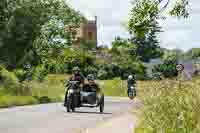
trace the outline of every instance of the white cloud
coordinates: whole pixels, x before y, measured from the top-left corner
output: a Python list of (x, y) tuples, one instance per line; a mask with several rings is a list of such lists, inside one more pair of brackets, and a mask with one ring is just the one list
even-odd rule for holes
[[(94, 19), (94, 16), (97, 15), (98, 17), (98, 38), (99, 44), (105, 44), (109, 45), (114, 38), (119, 35), (123, 37), (128, 37), (128, 34), (123, 24), (128, 21), (128, 14), (131, 6), (131, 2), (132, 0), (100, 0), (72, 0), (68, 2), (72, 5), (72, 7), (79, 11), (85, 15), (90, 19)], [(185, 50), (194, 47), (200, 47), (200, 37), (198, 37), (198, 34), (200, 30), (200, 25), (199, 27), (200, 19), (200, 1), (198, 0), (190, 0), (191, 10), (191, 15), (189, 19), (185, 20), (178, 20), (173, 18), (169, 18), (163, 22), (161, 23), (165, 32), (162, 33), (160, 38), (161, 42), (161, 45), (168, 48), (175, 48), (177, 47)]]

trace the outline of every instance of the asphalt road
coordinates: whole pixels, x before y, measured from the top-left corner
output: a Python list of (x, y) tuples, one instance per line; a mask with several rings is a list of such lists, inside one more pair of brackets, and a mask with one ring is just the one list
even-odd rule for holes
[(73, 113), (67, 113), (65, 108), (63, 107), (62, 103), (47, 104), (31, 106), (18, 107), (14, 108), (4, 109), (0, 109), (0, 133), (76, 133), (79, 129), (84, 128), (90, 128), (95, 127), (98, 123), (103, 122), (103, 121), (117, 116), (121, 114), (121, 113), (125, 113), (135, 105), (134, 101), (131, 101), (127, 98), (120, 98), (106, 97), (105, 100), (105, 109), (103, 114), (99, 114), (99, 108), (84, 108), (76, 109), (77, 112)]

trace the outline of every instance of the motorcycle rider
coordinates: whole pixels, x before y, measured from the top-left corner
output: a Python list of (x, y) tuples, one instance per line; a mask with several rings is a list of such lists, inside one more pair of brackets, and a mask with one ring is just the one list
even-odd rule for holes
[[(81, 89), (84, 83), (84, 77), (81, 73), (79, 67), (74, 67), (72, 71), (72, 75), (69, 79), (69, 81), (78, 81), (79, 90), (80, 89)], [(67, 97), (68, 91), (66, 91), (65, 97), (64, 106), (66, 106)], [(69, 84), (65, 85), (68, 86), (68, 85)]]
[[(129, 89), (131, 86), (136, 84), (136, 82), (135, 75), (130, 74), (128, 77), (127, 84), (128, 90), (127, 91), (127, 95), (129, 91)], [(135, 92), (135, 97), (136, 95), (136, 90)], [(135, 88), (134, 87), (134, 89), (135, 89)]]
[(100, 99), (99, 96), (101, 96), (100, 93), (101, 95), (101, 90), (99, 86), (95, 81), (95, 76), (93, 74), (89, 74), (87, 77), (87, 79), (88, 83), (84, 85), (83, 90), (83, 91), (88, 92), (95, 92), (95, 96), (96, 98), (94, 99), (97, 99), (97, 104)]
[(101, 92), (99, 85), (95, 82), (95, 78), (93, 74), (90, 74), (87, 76), (88, 84), (90, 87), (90, 88), (94, 88), (96, 90), (93, 90), (97, 92), (97, 94)]
[(84, 83), (84, 76), (82, 75), (79, 67), (74, 67), (72, 71), (72, 75), (69, 79), (69, 81), (79, 81), (79, 85), (85, 84)]

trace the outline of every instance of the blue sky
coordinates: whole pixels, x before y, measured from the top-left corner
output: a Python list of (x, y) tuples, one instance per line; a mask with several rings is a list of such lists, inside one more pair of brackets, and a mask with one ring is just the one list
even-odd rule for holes
[[(126, 24), (128, 20), (129, 10), (130, 12), (131, 6), (131, 1), (133, 0), (116, 0), (102, 0), (71, 0), (68, 2), (74, 9), (78, 10), (89, 19), (94, 19), (95, 14), (98, 18), (98, 43), (101, 45), (110, 45), (112, 41), (116, 36), (120, 36), (126, 38), (129, 36), (126, 29)], [(200, 31), (200, 1), (198, 0), (190, 0), (190, 18), (185, 20), (183, 19), (178, 20), (174, 18), (168, 18), (164, 21), (160, 22), (163, 27), (164, 32), (159, 37), (161, 44), (162, 47), (170, 48), (179, 48), (185, 50), (187, 50), (193, 47), (200, 47), (200, 39), (199, 35)]]

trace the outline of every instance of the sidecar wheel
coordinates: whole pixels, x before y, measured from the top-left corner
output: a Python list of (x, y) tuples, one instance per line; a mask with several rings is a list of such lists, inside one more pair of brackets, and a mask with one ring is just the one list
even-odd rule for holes
[(99, 107), (100, 109), (100, 113), (103, 113), (104, 111), (104, 96), (102, 96), (101, 102)]
[(71, 106), (72, 112), (75, 112), (75, 107)]

